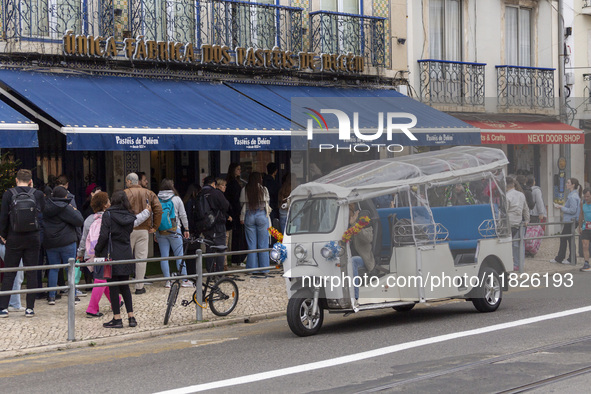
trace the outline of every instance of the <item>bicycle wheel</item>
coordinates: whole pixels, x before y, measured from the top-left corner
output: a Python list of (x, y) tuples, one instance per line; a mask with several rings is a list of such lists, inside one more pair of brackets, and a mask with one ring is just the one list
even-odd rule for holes
[(174, 281), (171, 286), (167, 302), (167, 308), (165, 314), (164, 321), (164, 325), (167, 325), (169, 321), (171, 315), (172, 309), (176, 302), (180, 286), (180, 282), (178, 281)]
[(239, 298), (238, 288), (235, 282), (228, 278), (223, 278), (214, 284), (211, 288), (208, 300), (213, 313), (218, 316), (225, 316), (232, 312), (236, 306)]

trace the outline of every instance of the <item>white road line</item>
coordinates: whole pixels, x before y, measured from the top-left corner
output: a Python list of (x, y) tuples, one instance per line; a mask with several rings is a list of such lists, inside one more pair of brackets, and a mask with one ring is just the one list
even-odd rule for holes
[(164, 391), (158, 394), (172, 394), (191, 393), (256, 382), (273, 378), (331, 367), (385, 355), (413, 348), (442, 342), (460, 338), (482, 334), (530, 324), (587, 312), (591, 312), (591, 306), (580, 308), (499, 324), (481, 328), (443, 335), (386, 347), (382, 348), (341, 357), (270, 371), (202, 384)]

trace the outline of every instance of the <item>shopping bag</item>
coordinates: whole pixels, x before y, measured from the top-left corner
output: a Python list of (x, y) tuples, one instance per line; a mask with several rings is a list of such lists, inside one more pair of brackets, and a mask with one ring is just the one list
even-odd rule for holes
[(525, 252), (533, 256), (537, 253), (540, 247), (541, 243), (541, 239), (526, 239), (529, 238), (543, 236), (544, 234), (544, 229), (539, 225), (535, 226), (529, 226), (526, 231), (525, 236)]

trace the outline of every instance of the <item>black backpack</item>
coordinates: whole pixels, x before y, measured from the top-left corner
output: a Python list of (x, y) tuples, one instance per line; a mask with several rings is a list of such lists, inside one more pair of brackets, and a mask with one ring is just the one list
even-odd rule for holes
[(202, 190), (197, 196), (197, 200), (194, 206), (193, 218), (194, 218), (195, 227), (194, 229), (196, 234), (212, 230), (215, 224), (217, 215), (212, 209), (209, 201), (210, 193), (204, 193)]
[(19, 233), (30, 232), (39, 230), (38, 215), (37, 202), (34, 194), (36, 190), (32, 188), (26, 192), (20, 192), (13, 188), (10, 190), (12, 194), (12, 200), (10, 206), (10, 222), (12, 231)]

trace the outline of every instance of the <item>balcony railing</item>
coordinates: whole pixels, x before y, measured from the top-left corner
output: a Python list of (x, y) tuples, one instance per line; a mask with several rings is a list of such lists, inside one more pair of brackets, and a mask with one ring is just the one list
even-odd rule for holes
[(341, 54), (345, 55), (350, 54), (363, 57), (368, 65), (376, 67), (387, 67), (386, 50), (387, 42), (385, 26), (386, 18), (324, 11), (310, 12), (310, 51), (320, 53)]
[(147, 40), (187, 42), (194, 43), (198, 48), (201, 44), (226, 45), (232, 49), (238, 46), (271, 49), (276, 46), (284, 50), (298, 52), (303, 50), (302, 8), (298, 8), (232, 0), (129, 0), (125, 3), (112, 0), (1, 0), (3, 39), (27, 39), (60, 40), (68, 29), (75, 33), (106, 37), (113, 36), (120, 40), (126, 37), (142, 36)]
[(420, 68), (420, 89), (421, 101), (430, 104), (445, 104), (477, 106), (483, 106), (485, 95), (485, 63), (477, 63), (457, 62), (426, 59), (418, 61)]
[(507, 108), (514, 107), (527, 108), (553, 108), (555, 104), (554, 79), (554, 68), (541, 68), (503, 65), (501, 66), (496, 66), (497, 72), (497, 96), (499, 106)]

